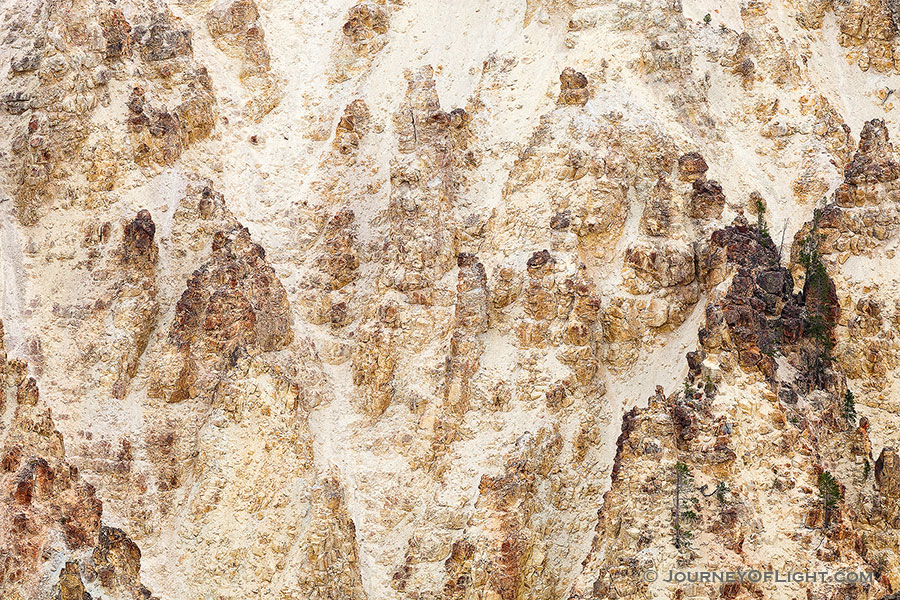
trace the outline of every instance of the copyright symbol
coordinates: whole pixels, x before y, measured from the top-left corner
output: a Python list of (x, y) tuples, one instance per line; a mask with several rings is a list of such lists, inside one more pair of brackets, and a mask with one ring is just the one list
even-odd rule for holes
[(656, 581), (658, 577), (657, 571), (651, 569), (643, 571), (643, 578), (644, 582), (651, 583)]

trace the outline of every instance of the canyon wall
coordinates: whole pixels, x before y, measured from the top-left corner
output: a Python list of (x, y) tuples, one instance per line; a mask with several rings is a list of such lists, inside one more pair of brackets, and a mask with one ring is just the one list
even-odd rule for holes
[[(0, 9), (0, 598), (7, 599), (573, 600), (682, 598), (889, 599), (900, 593), (900, 166), (896, 89), (900, 89), (900, 3), (891, 0), (467, 0), (449, 4), (399, 0), (6, 0)], [(765, 570), (868, 573), (866, 582), (762, 581), (666, 583), (665, 573)]]

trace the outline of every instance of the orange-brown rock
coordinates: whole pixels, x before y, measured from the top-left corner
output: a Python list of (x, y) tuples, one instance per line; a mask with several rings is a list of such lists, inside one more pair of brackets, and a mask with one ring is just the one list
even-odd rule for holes
[(285, 292), (273, 269), (266, 263), (264, 248), (252, 242), (247, 228), (238, 227), (216, 233), (212, 243), (212, 254), (206, 263), (193, 273), (177, 305), (168, 340), (175, 357), (171, 372), (161, 373), (158, 391), (170, 401), (175, 402), (207, 394), (230, 363), (236, 351), (257, 352), (272, 351), (286, 346), (292, 340), (291, 317)]
[(99, 529), (97, 544), (94, 548), (91, 555), (91, 563), (103, 588), (112, 591), (140, 587), (140, 572), (141, 552), (137, 545), (120, 529), (104, 526)]
[(570, 67), (566, 67), (560, 74), (560, 94), (558, 100), (558, 104), (569, 105), (585, 105), (590, 96), (587, 77), (582, 73), (576, 71)]
[[(900, 500), (896, 488), (900, 361), (900, 180), (895, 147), (898, 14), (895, 0), (751, 0), (723, 4), (673, 1), (504, 0), (443, 5), (416, 0), (292, 3), (249, 0), (7, 0), (0, 12), (0, 276), (0, 309), (4, 322), (0, 395), (0, 599), (149, 600), (148, 581), (162, 599), (420, 600), (742, 599), (883, 600), (900, 589)], [(673, 570), (873, 572), (862, 586), (800, 582), (661, 582)]]
[(347, 105), (335, 131), (334, 145), (343, 154), (349, 154), (358, 147), (363, 137), (370, 127), (370, 112), (364, 100), (358, 99)]
[(681, 180), (692, 183), (699, 179), (703, 179), (709, 167), (701, 155), (697, 152), (689, 152), (679, 157), (678, 162), (679, 175)]
[(323, 234), (325, 238), (325, 251), (319, 262), (322, 269), (330, 278), (330, 289), (338, 290), (355, 280), (360, 262), (357, 251), (356, 236), (354, 229), (354, 214), (351, 210), (345, 209), (338, 212), (328, 223)]
[[(4, 425), (4, 437), (0, 450), (0, 580), (0, 593), (4, 598), (51, 597), (79, 600), (90, 597), (85, 590), (80, 562), (72, 559), (103, 546), (102, 504), (93, 486), (82, 479), (78, 469), (68, 462), (61, 434), (55, 427), (50, 410), (39, 397), (34, 379), (27, 377), (27, 364), (6, 358), (0, 325), (0, 397), (18, 396), (11, 418)], [(145, 588), (140, 584), (139, 568), (132, 571), (126, 597), (130, 598)], [(63, 565), (58, 577), (54, 573)]]

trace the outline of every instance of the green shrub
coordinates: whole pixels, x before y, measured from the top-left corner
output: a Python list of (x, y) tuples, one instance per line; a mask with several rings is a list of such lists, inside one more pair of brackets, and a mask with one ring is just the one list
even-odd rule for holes
[(694, 394), (699, 390), (695, 387), (689, 377), (684, 380), (684, 396), (686, 400), (693, 398)]
[(716, 497), (720, 504), (724, 503), (725, 499), (725, 494), (728, 493), (729, 489), (728, 485), (724, 482), (720, 482), (717, 486), (715, 491)]

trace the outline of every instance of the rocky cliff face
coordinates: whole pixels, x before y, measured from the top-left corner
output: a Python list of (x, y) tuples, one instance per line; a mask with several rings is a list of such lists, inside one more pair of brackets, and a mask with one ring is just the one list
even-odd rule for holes
[[(900, 194), (896, 84), (900, 61), (900, 5), (892, 0), (465, 0), (448, 6), (411, 1), (12, 0), (0, 9), (0, 597), (14, 599), (561, 600), (623, 598), (735, 598), (885, 599), (900, 593)], [(669, 572), (756, 570), (868, 573), (866, 581), (663, 581)]]

